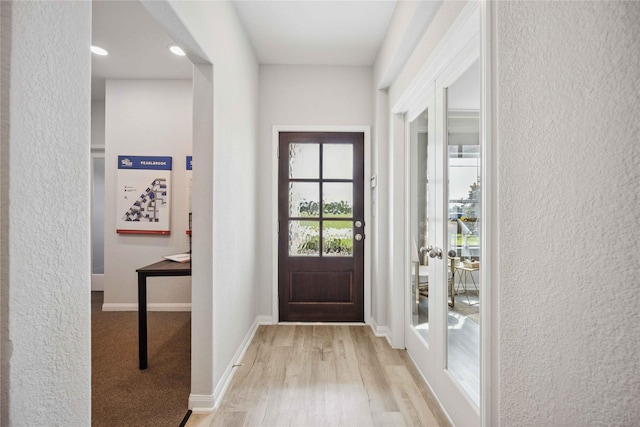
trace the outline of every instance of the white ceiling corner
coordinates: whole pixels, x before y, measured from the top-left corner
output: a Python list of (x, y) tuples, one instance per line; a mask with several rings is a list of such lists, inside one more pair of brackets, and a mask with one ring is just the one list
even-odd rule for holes
[(234, 5), (245, 30), (253, 44), (258, 60), (262, 64), (346, 65), (359, 66), (369, 66), (373, 64), (380, 46), (384, 38), (396, 4), (396, 0), (324, 0), (276, 1), (235, 0)]
[[(233, 3), (242, 24), (253, 46), (259, 63), (272, 64), (372, 66), (375, 60), (396, 6), (396, 0), (296, 0), (290, 1), (268, 0), (234, 0)], [(92, 56), (92, 99), (104, 99), (104, 79), (191, 79), (192, 67), (188, 58), (175, 56), (169, 52), (168, 47), (173, 42), (162, 27), (155, 21), (139, 1), (123, 1), (93, 0), (92, 43), (107, 49), (111, 53), (105, 57)]]

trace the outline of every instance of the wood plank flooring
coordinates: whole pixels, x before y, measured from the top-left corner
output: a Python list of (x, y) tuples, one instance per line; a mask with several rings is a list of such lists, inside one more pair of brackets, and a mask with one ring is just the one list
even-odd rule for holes
[(446, 426), (450, 425), (405, 351), (392, 349), (384, 338), (375, 337), (369, 326), (315, 325), (272, 325), (259, 328), (218, 409), (210, 415), (191, 415), (186, 427), (283, 426), (347, 426)]

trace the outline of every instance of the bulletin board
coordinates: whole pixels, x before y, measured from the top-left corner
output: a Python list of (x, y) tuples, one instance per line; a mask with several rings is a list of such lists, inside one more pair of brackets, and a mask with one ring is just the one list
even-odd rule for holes
[(157, 234), (166, 235), (170, 234), (171, 179), (172, 157), (142, 156), (118, 156), (117, 193), (117, 208), (116, 231), (120, 234)]

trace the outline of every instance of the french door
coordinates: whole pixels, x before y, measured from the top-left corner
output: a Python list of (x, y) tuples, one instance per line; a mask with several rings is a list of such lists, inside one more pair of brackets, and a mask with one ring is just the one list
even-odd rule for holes
[(405, 344), (409, 353), (422, 372), (455, 425), (480, 425), (480, 388), (481, 383), (480, 358), (480, 321), (482, 284), (480, 273), (484, 255), (481, 250), (482, 230), (481, 204), (482, 198), (482, 179), (480, 113), (480, 83), (479, 44), (474, 37), (429, 85), (420, 107), (406, 112), (405, 147), (407, 171), (407, 217), (406, 236), (408, 255), (406, 261)]
[(364, 134), (341, 132), (280, 132), (279, 137), (279, 187), (278, 206), (279, 225), (278, 258), (279, 307), (280, 321), (364, 321)]

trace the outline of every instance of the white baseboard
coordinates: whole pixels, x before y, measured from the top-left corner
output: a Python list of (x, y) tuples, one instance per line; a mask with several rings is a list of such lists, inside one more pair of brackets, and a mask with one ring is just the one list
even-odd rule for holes
[(442, 403), (434, 391), (433, 388), (409, 352), (407, 351), (406, 353), (416, 369), (422, 379), (428, 388), (431, 393), (431, 395), (436, 402), (439, 406), (442, 412), (447, 419), (449, 421), (450, 425), (454, 425), (452, 420), (450, 416), (444, 407)]
[[(191, 303), (147, 303), (147, 311), (191, 311)], [(138, 303), (103, 303), (102, 307), (102, 311), (138, 311)]]
[(104, 291), (104, 274), (92, 274), (91, 277), (91, 291)]
[(380, 337), (385, 337), (390, 346), (391, 344), (391, 331), (389, 327), (387, 326), (381, 326), (377, 325), (377, 323), (374, 318), (370, 318), (370, 325), (373, 332), (375, 336)]
[(196, 414), (203, 414), (210, 413), (218, 407), (228, 388), (235, 372), (236, 365), (240, 364), (260, 325), (269, 325), (273, 324), (273, 320), (272, 316), (257, 316), (233, 357), (215, 388), (213, 396), (201, 395), (190, 395), (189, 400), (189, 409)]
[(211, 413), (214, 409), (214, 395), (200, 395), (190, 394), (188, 403), (188, 407), (192, 412), (194, 414), (207, 414)]

